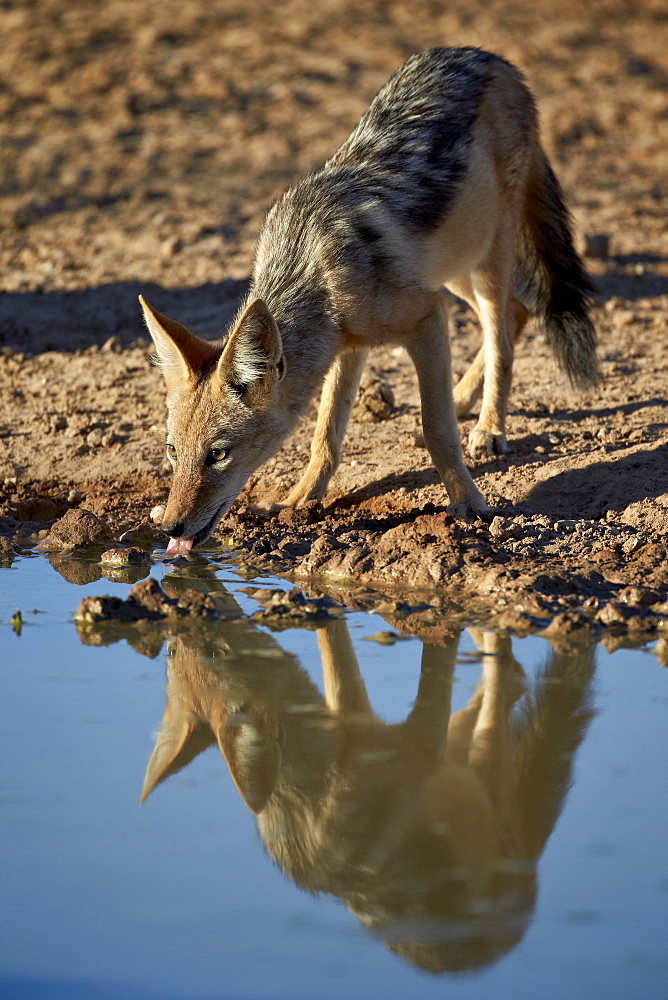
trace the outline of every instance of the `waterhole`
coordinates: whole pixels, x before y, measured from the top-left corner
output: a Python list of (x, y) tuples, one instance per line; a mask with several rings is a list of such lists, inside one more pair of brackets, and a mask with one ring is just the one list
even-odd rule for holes
[(233, 561), (213, 558), (152, 565), (151, 574), (173, 599), (190, 587), (214, 595), (216, 619), (186, 615), (128, 624), (73, 621), (84, 596), (108, 594), (126, 600), (131, 583), (99, 579), (97, 564), (28, 554), (0, 572), (2, 874), (0, 992), (4, 998), (182, 998), (329, 1000), (335, 998), (664, 997), (668, 974), (665, 926), (668, 909), (666, 770), (668, 675), (649, 646), (608, 652), (601, 644), (571, 648), (474, 629), (434, 629), (431, 643), (401, 633), (380, 615), (324, 603), (268, 617), (267, 590), (290, 591), (291, 583), (275, 579), (245, 580)]

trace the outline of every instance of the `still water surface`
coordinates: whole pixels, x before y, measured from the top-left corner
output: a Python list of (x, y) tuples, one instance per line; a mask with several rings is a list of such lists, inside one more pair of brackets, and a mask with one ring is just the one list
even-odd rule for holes
[[(607, 652), (600, 646), (568, 656), (536, 637), (512, 641), (472, 629), (437, 647), (412, 639), (388, 647), (368, 639), (389, 626), (376, 616), (351, 612), (324, 628), (272, 632), (247, 619), (190, 627), (171, 637), (154, 631), (137, 652), (123, 639), (104, 646), (81, 642), (70, 618), (82, 595), (127, 592), (128, 586), (103, 580), (81, 586), (66, 582), (43, 558), (23, 558), (0, 572), (1, 801), (0, 995), (7, 1000), (200, 998), (240, 1000), (418, 998), (662, 998), (668, 995), (668, 674), (649, 649)], [(257, 609), (230, 564), (216, 567), (216, 582), (230, 611)], [(18, 636), (8, 623), (18, 605), (26, 623)]]

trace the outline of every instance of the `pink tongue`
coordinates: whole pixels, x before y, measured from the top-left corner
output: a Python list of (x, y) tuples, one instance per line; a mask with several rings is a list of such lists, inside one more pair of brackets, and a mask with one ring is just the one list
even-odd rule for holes
[(193, 545), (193, 538), (185, 539), (177, 539), (170, 537), (166, 551), (166, 556), (168, 557), (187, 552), (191, 550)]

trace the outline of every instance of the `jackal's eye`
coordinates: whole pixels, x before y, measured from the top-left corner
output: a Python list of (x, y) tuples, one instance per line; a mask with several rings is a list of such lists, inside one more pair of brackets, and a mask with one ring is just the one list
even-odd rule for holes
[(174, 445), (170, 443), (167, 443), (166, 448), (166, 453), (168, 458), (173, 461), (176, 461), (177, 455), (176, 449)]
[(229, 455), (231, 449), (221, 448), (211, 448), (208, 453), (205, 464), (208, 466), (224, 461)]

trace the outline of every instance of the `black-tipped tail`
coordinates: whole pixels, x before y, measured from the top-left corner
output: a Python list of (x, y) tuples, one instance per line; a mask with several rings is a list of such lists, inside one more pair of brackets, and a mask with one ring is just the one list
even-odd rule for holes
[(520, 295), (533, 305), (538, 319), (544, 327), (550, 346), (573, 386), (583, 390), (596, 385), (600, 378), (596, 354), (596, 334), (589, 313), (593, 300), (594, 286), (573, 243), (570, 215), (559, 184), (544, 153), (538, 149), (528, 187), (517, 280)]

